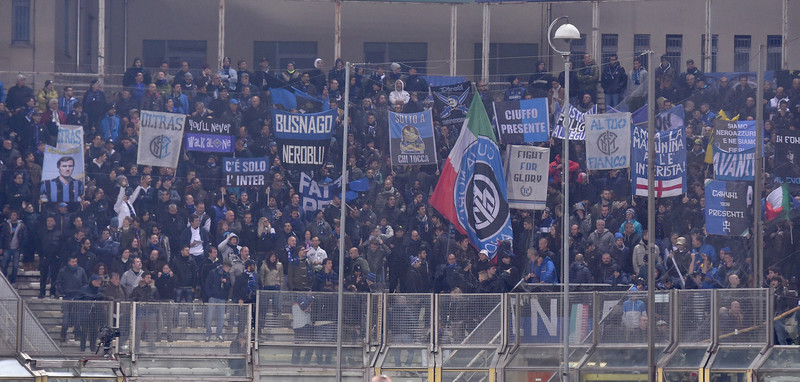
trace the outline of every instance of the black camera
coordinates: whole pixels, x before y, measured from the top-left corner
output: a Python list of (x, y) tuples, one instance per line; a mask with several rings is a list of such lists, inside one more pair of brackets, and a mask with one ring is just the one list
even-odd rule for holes
[[(111, 344), (114, 338), (120, 337), (120, 333), (119, 329), (107, 326), (103, 326), (98, 330), (98, 334), (99, 344), (103, 347), (104, 353), (104, 357), (111, 357)], [(100, 345), (96, 352), (99, 351)]]

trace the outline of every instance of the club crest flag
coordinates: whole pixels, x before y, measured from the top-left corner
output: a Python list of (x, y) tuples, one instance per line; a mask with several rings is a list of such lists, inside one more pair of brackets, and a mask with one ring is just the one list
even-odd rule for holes
[(502, 161), (491, 124), (480, 97), (475, 93), (459, 136), (444, 165), (436, 187), (430, 201), (431, 205), (446, 217), (463, 234), (467, 235), (473, 245), (480, 250), (488, 250), (491, 259), (496, 255), (499, 241), (512, 240), (511, 221)]
[(430, 89), (433, 95), (434, 104), (434, 108), (437, 118), (445, 125), (462, 125), (468, 112), (470, 104), (471, 82), (467, 81), (462, 83), (440, 86), (431, 86)]
[(325, 163), (333, 132), (336, 127), (336, 119), (339, 112), (335, 109), (317, 113), (300, 114), (287, 112), (277, 109), (272, 110), (274, 132), (279, 148), (280, 159), (284, 167), (291, 170), (300, 170), (311, 171), (318, 170)]
[(748, 185), (744, 182), (730, 182), (707, 179), (705, 186), (705, 226), (706, 230), (709, 234), (729, 236), (743, 236), (748, 233), (750, 220), (747, 215), (748, 207)]
[(546, 205), (550, 149), (523, 145), (509, 145), (507, 150), (506, 173), (507, 194), (510, 208), (542, 210)]
[(586, 162), (588, 170), (601, 170), (626, 168), (630, 166), (631, 113), (613, 113), (609, 114), (588, 114), (585, 119), (586, 135)]
[(711, 146), (713, 151), (714, 179), (734, 181), (738, 180), (749, 181), (754, 180), (755, 159), (756, 125), (755, 121), (735, 121), (715, 119)]
[(494, 102), (493, 107), (495, 115), (495, 122), (500, 142), (506, 144), (515, 144), (547, 141), (549, 136), (549, 119), (547, 98), (537, 98), (534, 99), (499, 102)]
[[(585, 140), (585, 119), (586, 115), (597, 114), (597, 104), (593, 105), (590, 109), (584, 112), (576, 108), (572, 104), (568, 104), (569, 124), (568, 129), (570, 132), (569, 140)], [(567, 114), (558, 103), (556, 103), (555, 110), (555, 115), (558, 116), (555, 124), (553, 128), (552, 136), (560, 139), (564, 139), (564, 126), (565, 114)]]
[(396, 113), (389, 110), (390, 150), (393, 165), (420, 165), (437, 163), (436, 148), (433, 129), (432, 115), (430, 109), (416, 113)]
[(186, 115), (180, 114), (157, 112), (143, 110), (141, 113), (140, 140), (138, 148), (137, 163), (139, 165), (177, 168), (180, 155), (181, 146), (185, 124)]

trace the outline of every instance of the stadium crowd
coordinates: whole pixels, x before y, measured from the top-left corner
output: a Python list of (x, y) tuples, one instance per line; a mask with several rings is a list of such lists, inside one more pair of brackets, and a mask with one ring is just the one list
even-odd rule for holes
[[(568, 73), (575, 85), (569, 95), (580, 110), (587, 110), (603, 99), (601, 107), (624, 104), (632, 111), (645, 103), (647, 76), (657, 75), (657, 98), (662, 111), (682, 103), (686, 113), (688, 191), (684, 196), (658, 199), (656, 226), (646, 227), (646, 198), (632, 196), (628, 169), (586, 172), (584, 143), (572, 140), (568, 175), (572, 182), (570, 216), (562, 216), (561, 178), (565, 176), (559, 140), (537, 145), (551, 147), (550, 182), (545, 210), (512, 210), (514, 241), (501, 246), (495, 261), (478, 251), (427, 203), (441, 166), (395, 166), (389, 161), (387, 111), (414, 112), (430, 107), (427, 81), (414, 67), (398, 64), (358, 67), (346, 85), (344, 61), (337, 59), (330, 71), (320, 58), (305, 72), (291, 64), (276, 70), (265, 57), (252, 70), (245, 60), (224, 59), (222, 68), (191, 68), (185, 60), (177, 70), (166, 63), (155, 69), (144, 68), (139, 58), (125, 71), (121, 91), (108, 95), (96, 80), (80, 98), (71, 87), (58, 88), (51, 80), (34, 92), (21, 74), (0, 98), (1, 170), (0, 203), (5, 220), (0, 231), (2, 270), (13, 284), (20, 259), (26, 270), (40, 270), (40, 297), (157, 301), (254, 302), (257, 290), (336, 291), (339, 251), (345, 251), (345, 288), (354, 292), (508, 292), (520, 282), (553, 284), (559, 282), (562, 267), (569, 267), (571, 283), (644, 286), (648, 259), (656, 259), (657, 288), (739, 288), (753, 285), (752, 238), (705, 235), (703, 181), (711, 175), (712, 167), (703, 162), (713, 120), (720, 110), (743, 119), (755, 118), (755, 108), (764, 107), (765, 155), (772, 156), (771, 133), (780, 129), (797, 129), (800, 112), (800, 77), (793, 80), (789, 89), (765, 82), (763, 100), (756, 100), (756, 88), (746, 77), (721, 79), (712, 88), (691, 59), (682, 73), (665, 56), (655, 70), (646, 70), (637, 58), (627, 72), (613, 56), (600, 65), (587, 54), (577, 69)], [(328, 182), (347, 170), (350, 180), (368, 178), (369, 190), (344, 204), (337, 195), (323, 211), (303, 211), (297, 191), (300, 173), (283, 169), (271, 125), (271, 89), (290, 85), (339, 109), (338, 129), (331, 142), (329, 163), (311, 174), (316, 181)], [(137, 165), (138, 129), (142, 110), (228, 118), (236, 131), (234, 157), (271, 157), (267, 188), (225, 188), (219, 155), (184, 150), (178, 169)], [(86, 190), (79, 203), (40, 203), (44, 145), (55, 145), (60, 124), (84, 126)], [(540, 62), (528, 79), (511, 75), (503, 90), (489, 91), (486, 82), (476, 84), (488, 111), (492, 101), (548, 97), (551, 105), (564, 100), (563, 73), (552, 73)], [(789, 286), (796, 272), (792, 220), (767, 224), (764, 250), (769, 279)], [(439, 164), (446, 159), (459, 134), (460, 126), (445, 126), (435, 124)], [(347, 137), (341, 137), (345, 86), (349, 86), (351, 127)], [(561, 248), (561, 224), (570, 224), (569, 248)], [(657, 242), (657, 253), (646, 254), (649, 239)], [(338, 218), (343, 207), (348, 216), (343, 231)], [(569, 251), (570, 264), (561, 264), (561, 250)], [(347, 168), (340, 169), (342, 155), (348, 156)], [(341, 153), (341, 139), (347, 139), (347, 153)], [(345, 235), (345, 248), (339, 248), (340, 236)]]

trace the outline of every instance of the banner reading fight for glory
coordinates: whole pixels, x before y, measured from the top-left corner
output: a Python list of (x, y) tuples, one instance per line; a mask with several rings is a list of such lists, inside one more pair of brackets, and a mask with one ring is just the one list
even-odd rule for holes
[(537, 142), (544, 142), (548, 140), (549, 134), (549, 119), (547, 98), (499, 102), (494, 102), (493, 105), (495, 116), (495, 120), (500, 142), (506, 144), (513, 144)]
[(509, 208), (543, 210), (546, 205), (550, 149), (520, 145), (509, 145), (507, 150), (506, 171), (506, 179)]
[[(568, 108), (569, 118), (569, 124), (568, 129), (570, 132), (569, 140), (585, 140), (585, 116), (588, 115), (597, 113), (597, 104), (593, 105), (589, 110), (583, 112), (576, 108), (570, 103)], [(561, 106), (557, 103), (555, 107), (555, 115), (558, 116), (555, 124), (553, 128), (552, 136), (560, 139), (564, 139), (564, 125), (565, 113)]]
[(258, 157), (256, 158), (223, 158), (223, 171), (227, 186), (240, 187), (265, 186), (265, 175), (269, 170), (269, 157)]
[(741, 182), (730, 182), (707, 179), (705, 186), (705, 227), (708, 234), (731, 236), (743, 236), (748, 233), (749, 221), (747, 216), (748, 206), (748, 187), (747, 183)]
[(587, 170), (598, 170), (628, 168), (630, 164), (631, 113), (613, 113), (609, 114), (588, 114), (585, 119), (586, 135), (586, 158)]
[(187, 117), (185, 126), (186, 138), (186, 150), (191, 151), (214, 152), (226, 153), (234, 151), (231, 123), (225, 119), (221, 118), (195, 118)]
[(298, 170), (313, 171), (318, 170), (324, 164), (331, 142), (331, 138), (336, 126), (336, 118), (339, 112), (335, 109), (319, 113), (296, 114), (274, 109), (272, 113), (274, 132), (279, 148), (280, 159), (284, 167), (291, 170)]
[(750, 181), (754, 180), (754, 173), (756, 122), (752, 121), (734, 121), (719, 119), (714, 119), (714, 125), (712, 142), (714, 173), (715, 179), (722, 180), (743, 180)]
[(434, 137), (432, 115), (430, 109), (416, 113), (397, 113), (389, 111), (390, 150), (393, 165), (420, 165), (437, 163), (437, 154)]
[(435, 112), (443, 125), (461, 125), (464, 121), (470, 105), (471, 82), (467, 81), (461, 83), (443, 86), (430, 86), (430, 89), (433, 94)]
[(773, 170), (775, 177), (774, 183), (783, 183), (800, 184), (800, 131), (784, 129), (779, 129), (775, 134), (775, 158)]
[[(678, 196), (686, 192), (686, 150), (685, 129), (681, 125), (679, 128), (656, 132), (655, 157), (655, 187), (654, 191), (657, 197)], [(632, 182), (633, 194), (639, 196), (648, 196), (648, 158), (647, 151), (648, 133), (647, 129), (633, 127), (632, 146)]]
[(301, 197), (301, 205), (303, 210), (307, 212), (314, 212), (325, 209), (332, 201), (334, 195), (340, 193), (341, 176), (335, 181), (328, 183), (320, 183), (310, 177), (306, 173), (301, 173), (299, 188), (299, 193)]
[(166, 113), (143, 110), (141, 113), (140, 125), (140, 137), (137, 158), (137, 164), (149, 166), (158, 166), (176, 168), (178, 164), (186, 117), (182, 114)]

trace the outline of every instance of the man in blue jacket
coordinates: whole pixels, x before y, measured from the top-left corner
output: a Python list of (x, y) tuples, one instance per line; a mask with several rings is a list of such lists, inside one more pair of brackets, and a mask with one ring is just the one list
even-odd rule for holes
[(545, 283), (550, 284), (559, 283), (554, 264), (549, 256), (541, 256), (536, 250), (532, 248), (528, 250), (528, 254), (530, 261), (527, 271), (529, 272), (525, 277), (526, 281), (530, 283)]

